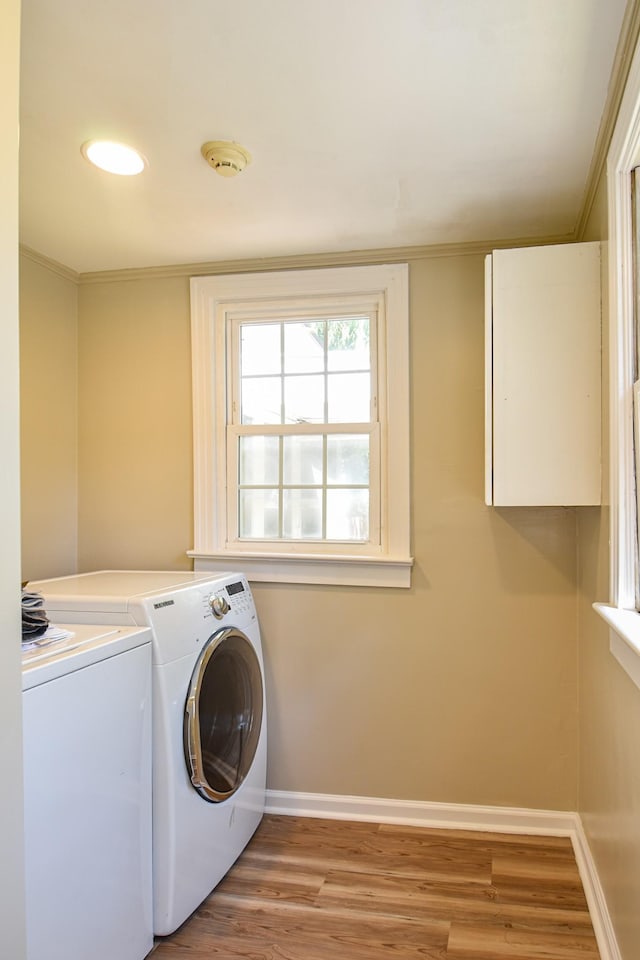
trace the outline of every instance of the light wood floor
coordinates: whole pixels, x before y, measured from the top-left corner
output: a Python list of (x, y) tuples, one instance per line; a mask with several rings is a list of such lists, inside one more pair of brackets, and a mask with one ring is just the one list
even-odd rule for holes
[(266, 816), (251, 843), (221, 884), (177, 932), (159, 941), (151, 960), (206, 960), (223, 957), (256, 960), (596, 960), (599, 956), (570, 841), (566, 838), (528, 837), (301, 818)]

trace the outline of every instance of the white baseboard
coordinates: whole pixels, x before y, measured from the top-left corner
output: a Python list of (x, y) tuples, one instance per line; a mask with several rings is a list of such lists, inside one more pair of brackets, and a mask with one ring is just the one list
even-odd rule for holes
[(268, 790), (266, 798), (266, 811), (275, 814), (403, 824), (429, 827), (513, 833), (571, 836), (575, 828), (576, 814), (569, 812), (458, 804), (446, 804), (433, 802), (288, 792)]
[(596, 867), (580, 817), (576, 813), (576, 828), (571, 837), (577, 863), (584, 889), (594, 930), (601, 956), (601, 960), (622, 960), (604, 893)]
[(599, 877), (579, 815), (575, 812), (458, 804), (446, 804), (433, 802), (304, 793), (267, 790), (265, 811), (271, 814), (399, 824), (425, 827), (533, 835), (566, 836), (571, 839), (602, 960), (622, 960)]

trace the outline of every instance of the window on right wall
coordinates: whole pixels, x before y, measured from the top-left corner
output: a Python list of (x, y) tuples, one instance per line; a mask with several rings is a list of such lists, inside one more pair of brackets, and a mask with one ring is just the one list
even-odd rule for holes
[(607, 166), (609, 226), (609, 286), (610, 474), (610, 595), (608, 603), (595, 603), (594, 607), (610, 626), (610, 651), (640, 688), (640, 564), (638, 554), (638, 520), (640, 513), (637, 494), (640, 478), (640, 416), (639, 347), (640, 257), (636, 250), (640, 219), (640, 175), (637, 169), (640, 165), (640, 47), (634, 55), (609, 152)]

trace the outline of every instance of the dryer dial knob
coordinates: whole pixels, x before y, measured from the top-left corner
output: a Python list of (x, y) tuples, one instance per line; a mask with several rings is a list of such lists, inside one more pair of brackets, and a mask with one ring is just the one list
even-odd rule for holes
[(224, 596), (216, 596), (212, 595), (209, 599), (209, 604), (215, 617), (220, 619), (230, 611), (230, 605)]

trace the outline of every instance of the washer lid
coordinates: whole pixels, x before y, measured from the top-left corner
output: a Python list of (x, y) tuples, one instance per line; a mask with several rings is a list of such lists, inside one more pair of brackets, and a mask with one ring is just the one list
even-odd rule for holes
[(145, 627), (133, 627), (103, 626), (79, 624), (55, 624), (70, 633), (70, 637), (39, 647), (34, 647), (24, 651), (22, 655), (22, 687), (24, 691), (132, 649), (151, 641), (151, 630)]

